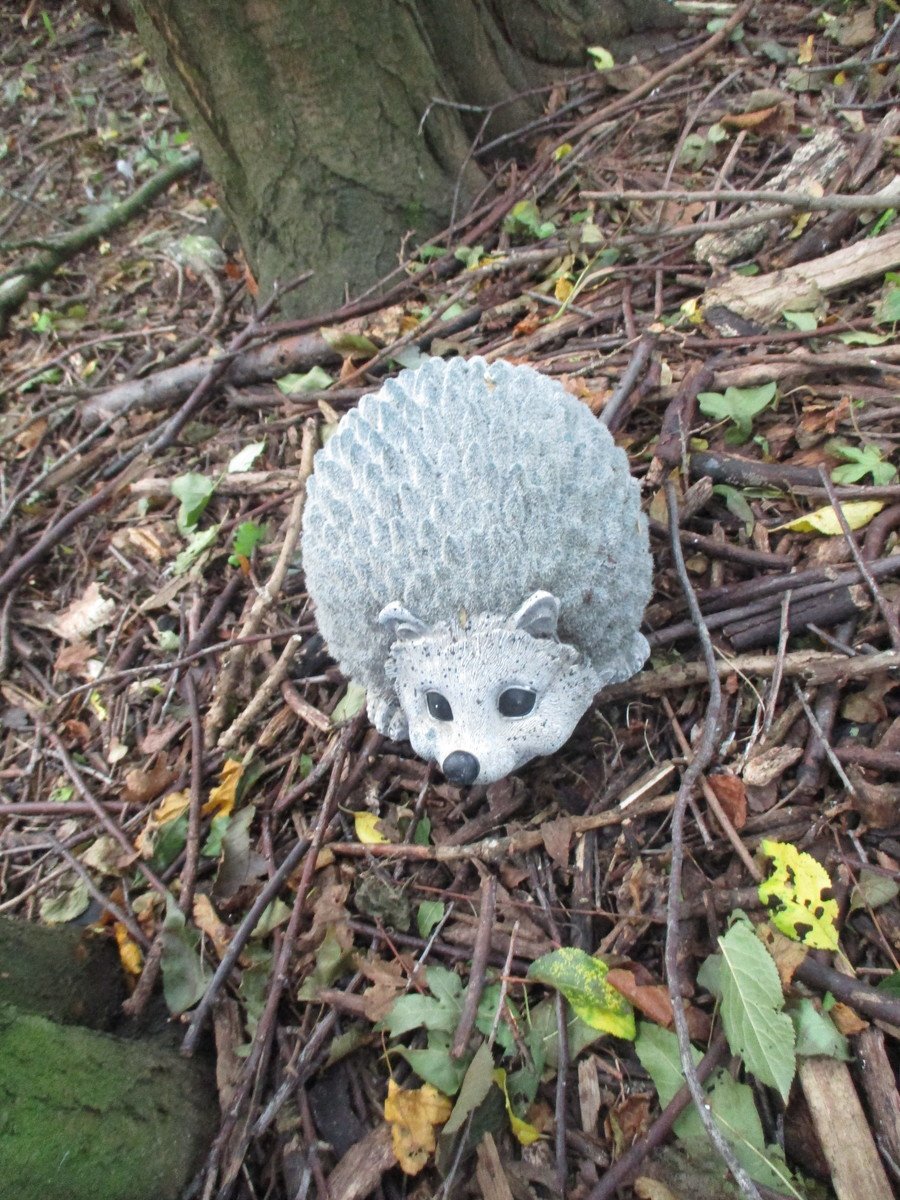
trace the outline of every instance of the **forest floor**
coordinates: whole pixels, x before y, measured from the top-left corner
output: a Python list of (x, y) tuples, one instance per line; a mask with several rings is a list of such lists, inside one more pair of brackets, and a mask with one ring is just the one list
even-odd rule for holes
[[(693, 1116), (674, 1122), (686, 1103), (667, 981), (679, 992), (725, 1142), (767, 1195), (877, 1197), (900, 1185), (900, 1106), (895, 1085), (900, 1011), (900, 693), (898, 689), (900, 230), (896, 221), (900, 28), (888, 5), (787, 3), (693, 5), (692, 26), (669, 52), (548, 91), (546, 116), (517, 143), (474, 149), (497, 170), (494, 198), (403, 264), (386, 290), (311, 321), (254, 318), (254, 285), (183, 130), (134, 34), (106, 29), (70, 3), (0, 10), (0, 300), (4, 397), (0, 428), (0, 912), (36, 921), (97, 923), (118, 941), (137, 1011), (159, 985), (191, 1045), (214, 1032), (223, 1124), (190, 1194), (242, 1197), (711, 1197), (739, 1194)], [(645, 626), (653, 655), (641, 674), (603, 693), (564, 749), (490, 788), (460, 789), (370, 727), (357, 696), (323, 652), (297, 563), (304, 486), (316, 440), (364, 393), (425, 354), (502, 357), (554, 375), (612, 429), (642, 484), (657, 574)], [(671, 540), (665, 487), (680, 507)], [(768, 908), (757, 885), (773, 877)]]

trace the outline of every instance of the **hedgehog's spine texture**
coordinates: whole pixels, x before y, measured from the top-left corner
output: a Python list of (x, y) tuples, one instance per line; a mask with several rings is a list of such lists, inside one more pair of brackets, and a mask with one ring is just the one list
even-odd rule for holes
[(510, 615), (528, 595), (543, 588), (560, 600), (559, 637), (577, 647), (597, 672), (598, 687), (635, 673), (648, 651), (638, 629), (650, 590), (651, 566), (637, 483), (630, 477), (626, 456), (588, 409), (556, 382), (529, 369), (480, 359), (431, 360), (416, 371), (405, 371), (359, 403), (317, 457), (304, 519), (303, 565), (321, 630), (340, 667), (378, 696), (391, 696), (391, 686), (384, 673), (392, 636), (376, 624), (383, 606), (397, 600), (428, 625), (458, 619), (460, 612)]

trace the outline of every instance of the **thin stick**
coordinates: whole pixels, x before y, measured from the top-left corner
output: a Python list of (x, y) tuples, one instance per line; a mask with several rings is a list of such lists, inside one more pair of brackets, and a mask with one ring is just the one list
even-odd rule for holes
[(833, 509), (843, 530), (844, 536), (855, 562), (873, 597), (885, 621), (895, 651), (900, 652), (900, 624), (895, 610), (888, 602), (875, 580), (862, 554), (844, 513), (828, 474), (824, 467), (819, 466), (819, 475)]
[(465, 1053), (474, 1024), (485, 981), (485, 974), (493, 929), (497, 887), (497, 878), (492, 874), (485, 874), (481, 882), (479, 924), (473, 950), (470, 975), (462, 1010), (450, 1052), (451, 1059), (459, 1059)]
[(671, 532), (671, 551), (684, 595), (697, 628), (708, 672), (710, 693), (701, 742), (692, 761), (687, 766), (672, 815), (672, 851), (667, 906), (665, 957), (666, 973), (683, 1073), (702, 1124), (716, 1149), (735, 1179), (742, 1194), (750, 1200), (761, 1200), (757, 1187), (738, 1161), (712, 1116), (695, 1067), (681, 986), (681, 967), (679, 958), (681, 887), (684, 852), (684, 818), (690, 792), (696, 780), (712, 760), (716, 751), (722, 696), (712, 643), (687, 573), (678, 535), (678, 500), (674, 484), (670, 478), (665, 485)]
[(667, 201), (688, 203), (718, 201), (767, 204), (809, 211), (839, 211), (846, 212), (875, 211), (900, 204), (900, 186), (890, 186), (875, 194), (838, 194), (819, 196), (797, 191), (783, 192), (776, 190), (702, 190), (694, 192), (677, 190), (627, 191), (586, 191), (581, 194), (584, 198), (604, 201), (645, 202)]

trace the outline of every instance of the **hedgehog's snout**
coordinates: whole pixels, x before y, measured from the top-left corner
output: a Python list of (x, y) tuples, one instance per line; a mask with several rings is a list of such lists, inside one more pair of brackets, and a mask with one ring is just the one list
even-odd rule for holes
[(446, 757), (441, 765), (441, 771), (450, 783), (461, 786), (466, 786), (474, 783), (480, 772), (480, 764), (476, 756), (466, 751), (458, 750), (451, 753)]

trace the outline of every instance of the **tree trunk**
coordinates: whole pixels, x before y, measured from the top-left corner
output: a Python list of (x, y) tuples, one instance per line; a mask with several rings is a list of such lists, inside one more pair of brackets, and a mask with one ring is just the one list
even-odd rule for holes
[(463, 210), (488, 182), (468, 152), (488, 106), (503, 104), (491, 117), (491, 134), (517, 129), (540, 109), (540, 99), (519, 93), (586, 64), (586, 45), (607, 44), (634, 31), (679, 25), (681, 17), (666, 0), (411, 0), (323, 0), (302, 4), (279, 0), (221, 0), (216, 6), (189, 0), (131, 0), (141, 38), (159, 66), (175, 105), (185, 116), (263, 291), (309, 268), (316, 274), (294, 300), (295, 309), (322, 310), (379, 279), (396, 265), (405, 237), (420, 240), (446, 226), (455, 197)]

